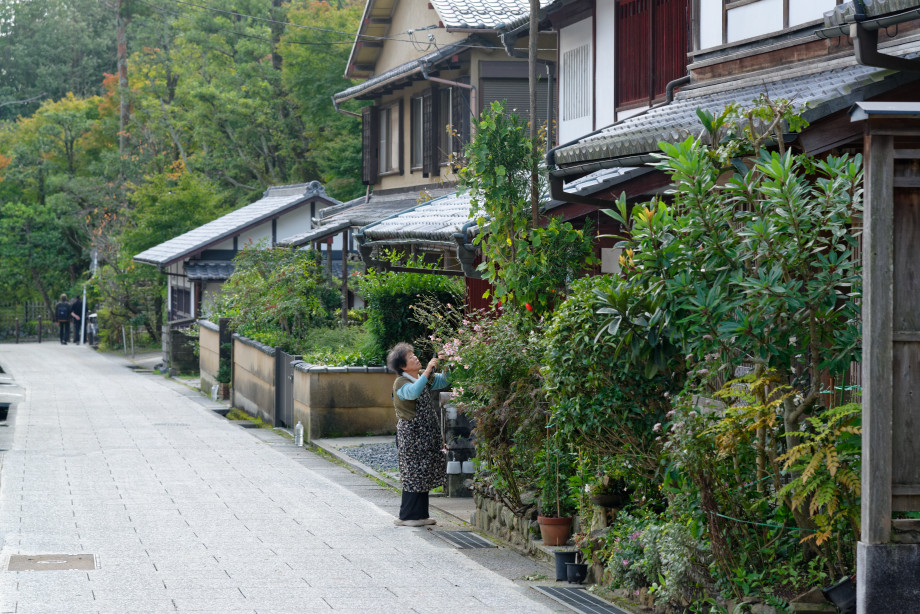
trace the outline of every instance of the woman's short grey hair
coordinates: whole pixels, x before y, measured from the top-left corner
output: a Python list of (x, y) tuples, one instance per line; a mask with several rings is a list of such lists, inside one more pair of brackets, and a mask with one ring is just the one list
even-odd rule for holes
[(390, 369), (398, 374), (402, 374), (403, 370), (407, 363), (407, 356), (415, 351), (411, 344), (404, 342), (399, 342), (389, 352), (387, 356), (387, 365)]

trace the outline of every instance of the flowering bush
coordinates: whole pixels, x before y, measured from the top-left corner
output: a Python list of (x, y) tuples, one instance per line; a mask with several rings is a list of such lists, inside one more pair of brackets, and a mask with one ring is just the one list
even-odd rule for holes
[(607, 569), (615, 587), (636, 590), (646, 588), (650, 589), (658, 603), (675, 605), (689, 603), (699, 596), (708, 576), (707, 569), (709, 554), (704, 544), (688, 530), (687, 524), (673, 519), (661, 520), (653, 515), (648, 515), (642, 518), (621, 512), (617, 517), (617, 523), (608, 534), (607, 553)]
[(442, 365), (450, 369), (453, 391), (458, 407), (474, 419), (477, 455), (485, 471), (479, 473), (495, 490), (495, 494), (512, 510), (522, 513), (526, 506), (522, 499), (523, 490), (540, 479), (534, 459), (541, 450), (546, 431), (547, 407), (540, 370), (543, 348), (540, 331), (532, 328), (532, 319), (516, 313), (505, 313), (496, 317), (482, 313), (468, 317), (416, 310), (416, 317), (428, 323), (435, 331), (429, 338), (434, 347), (444, 358)]

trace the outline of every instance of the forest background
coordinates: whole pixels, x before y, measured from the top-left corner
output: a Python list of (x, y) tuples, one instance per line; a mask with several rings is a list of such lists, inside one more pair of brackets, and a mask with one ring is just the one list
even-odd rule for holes
[(155, 267), (134, 264), (131, 256), (259, 198), (268, 186), (320, 180), (330, 195), (343, 201), (360, 194), (360, 133), (356, 118), (334, 112), (330, 96), (352, 84), (342, 77), (363, 6), (353, 0), (328, 2), (251, 0), (185, 2), (181, 0), (1, 0), (0, 13), (0, 303), (43, 302), (49, 311), (60, 293), (76, 294), (90, 277), (91, 253), (98, 254), (98, 270), (91, 287), (93, 302), (114, 328), (127, 323), (146, 330), (157, 340), (163, 312), (164, 277)]

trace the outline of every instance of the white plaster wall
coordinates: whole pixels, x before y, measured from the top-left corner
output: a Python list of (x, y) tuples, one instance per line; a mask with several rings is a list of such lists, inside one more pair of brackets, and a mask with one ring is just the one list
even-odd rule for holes
[(700, 0), (700, 49), (705, 49), (718, 46), (722, 44), (722, 0)]
[(214, 246), (208, 249), (219, 250), (233, 250), (233, 238), (231, 237)]
[(595, 128), (606, 126), (615, 121), (615, 81), (614, 77), (615, 55), (615, 0), (597, 0), (595, 17), (597, 21), (595, 46), (596, 60), (595, 89)]
[[(564, 143), (589, 133), (593, 130), (593, 91), (580, 88), (579, 95), (587, 95), (589, 103), (586, 113), (575, 118), (565, 119), (565, 112), (567, 101), (567, 88), (573, 77), (567, 73), (565, 62), (565, 54), (587, 44), (588, 48), (587, 66), (591, 67), (593, 63), (593, 19), (589, 18), (561, 29), (559, 34), (560, 60), (559, 72), (560, 76), (559, 90), (558, 121), (559, 142)], [(591, 88), (590, 70), (586, 81), (582, 81), (587, 88)]]
[(240, 250), (250, 245), (257, 245), (260, 241), (264, 241), (263, 247), (271, 247), (272, 229), (271, 222), (266, 222), (248, 230), (239, 235), (238, 246)]
[(305, 233), (313, 228), (310, 216), (311, 209), (310, 202), (301, 205), (296, 209), (281, 216), (277, 219), (276, 234), (278, 242), (294, 235)]
[(729, 10), (727, 18), (728, 32), (727, 39), (729, 43), (759, 36), (769, 33), (783, 30), (783, 7), (782, 0), (760, 0), (762, 1)]
[(791, 0), (789, 3), (789, 11), (790, 27), (811, 21), (822, 19), (825, 12), (833, 10), (836, 5), (836, 0)]

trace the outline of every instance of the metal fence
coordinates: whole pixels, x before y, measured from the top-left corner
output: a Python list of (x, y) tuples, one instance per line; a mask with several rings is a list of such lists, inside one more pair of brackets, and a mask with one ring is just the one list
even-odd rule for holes
[(37, 301), (28, 302), (0, 304), (0, 342), (36, 342), (41, 336), (41, 340), (56, 339), (58, 334), (58, 328), (53, 316), (47, 309), (44, 303)]

